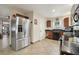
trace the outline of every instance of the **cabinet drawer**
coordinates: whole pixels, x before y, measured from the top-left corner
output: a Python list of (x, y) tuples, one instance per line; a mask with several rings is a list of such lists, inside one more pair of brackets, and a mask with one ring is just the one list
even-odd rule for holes
[(51, 35), (49, 35), (48, 38), (51, 39), (54, 37)]
[(52, 32), (49, 32), (46, 34), (51, 35), (52, 35)]
[(46, 37), (50, 39), (54, 38), (53, 37), (53, 34), (51, 30), (50, 31), (46, 31)]

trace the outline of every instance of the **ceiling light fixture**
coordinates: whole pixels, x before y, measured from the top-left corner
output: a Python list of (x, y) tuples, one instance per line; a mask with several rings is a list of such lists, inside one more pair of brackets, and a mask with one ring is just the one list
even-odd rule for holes
[(55, 12), (55, 9), (53, 9), (52, 12)]

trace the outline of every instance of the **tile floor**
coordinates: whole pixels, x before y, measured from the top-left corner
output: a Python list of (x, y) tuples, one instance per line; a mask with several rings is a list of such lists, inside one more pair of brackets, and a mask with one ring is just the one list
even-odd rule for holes
[(45, 40), (42, 40), (33, 44), (32, 44), (29, 46), (25, 48), (18, 51), (14, 51), (10, 49), (8, 49), (0, 50), (0, 55), (59, 55), (59, 42), (54, 40), (47, 39), (43, 39)]

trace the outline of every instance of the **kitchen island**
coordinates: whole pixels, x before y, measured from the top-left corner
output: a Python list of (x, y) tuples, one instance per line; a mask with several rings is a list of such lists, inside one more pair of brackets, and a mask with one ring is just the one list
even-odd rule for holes
[(54, 40), (59, 40), (59, 39), (63, 34), (63, 30), (59, 29), (55, 29), (51, 30), (46, 29), (45, 31), (46, 33), (46, 38)]

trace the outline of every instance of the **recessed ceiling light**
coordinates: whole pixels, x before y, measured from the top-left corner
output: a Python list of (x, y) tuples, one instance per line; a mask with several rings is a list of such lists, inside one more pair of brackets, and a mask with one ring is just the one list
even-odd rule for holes
[(52, 12), (55, 12), (55, 9), (53, 9)]
[(73, 6), (73, 4), (68, 4), (69, 6)]

